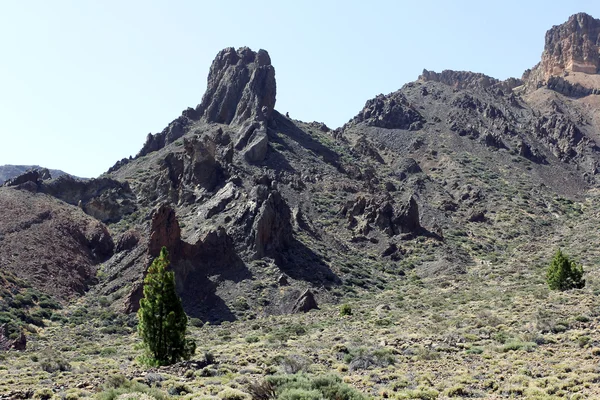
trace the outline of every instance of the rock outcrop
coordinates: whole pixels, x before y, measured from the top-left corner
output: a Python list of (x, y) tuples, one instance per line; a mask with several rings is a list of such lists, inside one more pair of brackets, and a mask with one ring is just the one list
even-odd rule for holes
[(564, 71), (579, 72), (590, 74), (597, 74), (600, 70), (600, 21), (584, 13), (580, 13), (571, 16), (566, 23), (553, 27), (547, 31), (545, 38), (545, 46), (540, 66), (546, 78), (553, 75), (561, 75)]
[(201, 103), (196, 110), (206, 121), (227, 124), (240, 124), (248, 120), (256, 119), (261, 121), (269, 119), (274, 108), (276, 96), (276, 89), (275, 72), (268, 54), (264, 49), (255, 52), (246, 47), (237, 50), (230, 48), (225, 49), (218, 53), (210, 68), (206, 90)]
[(292, 313), (305, 313), (311, 310), (319, 308), (315, 298), (314, 293), (310, 289), (306, 289), (295, 302), (292, 308)]
[(137, 209), (136, 205), (135, 196), (126, 182), (122, 182), (111, 178), (102, 178), (86, 180), (77, 179), (68, 175), (64, 175), (56, 179), (44, 183), (39, 187), (39, 191), (53, 196), (70, 204), (78, 206), (87, 214), (103, 222), (116, 222)]
[(181, 230), (174, 211), (169, 205), (161, 205), (153, 214), (151, 224), (148, 247), (148, 253), (150, 257), (154, 258), (159, 255), (162, 247), (166, 247), (169, 253), (171, 262), (176, 262), (182, 256), (181, 251)]
[(261, 258), (267, 255), (273, 255), (285, 249), (291, 243), (292, 237), (291, 210), (278, 191), (272, 190), (266, 199), (262, 204), (254, 221), (252, 229), (254, 257)]
[(398, 91), (388, 95), (379, 95), (373, 99), (367, 101), (363, 109), (351, 122), (357, 124), (363, 122), (370, 126), (373, 126), (381, 128), (394, 129), (417, 130), (421, 129), (424, 123), (424, 119), (420, 113), (411, 105), (403, 94)]
[(424, 69), (422, 73), (419, 77), (419, 80), (426, 82), (431, 81), (440, 82), (457, 89), (482, 88), (497, 87), (503, 90), (509, 91), (513, 88), (522, 84), (521, 80), (514, 78), (510, 78), (504, 81), (501, 81), (481, 73), (476, 73), (468, 71), (463, 71), (445, 70), (440, 73)]
[(9, 339), (8, 324), (4, 324), (0, 326), (0, 351), (15, 350), (22, 351), (26, 350), (26, 346), (27, 342), (26, 337), (23, 331), (20, 331), (19, 336), (15, 339)]
[(418, 205), (415, 199), (411, 196), (409, 200), (400, 207), (396, 207), (392, 198), (372, 198), (368, 200), (364, 196), (360, 196), (354, 201), (349, 202), (341, 209), (341, 214), (346, 216), (348, 221), (348, 228), (355, 230), (362, 235), (368, 235), (374, 225), (390, 237), (404, 233), (419, 234), (421, 229)]
[(523, 74), (523, 81), (527, 82), (527, 87), (533, 90), (544, 85), (557, 89), (564, 94), (569, 93), (575, 97), (580, 97), (584, 93), (576, 84), (572, 87), (559, 80), (552, 80), (551, 77), (562, 77), (567, 76), (571, 73), (596, 74), (600, 73), (600, 20), (596, 19), (585, 13), (578, 13), (570, 17), (566, 23), (554, 26), (546, 32), (544, 49), (540, 63)]

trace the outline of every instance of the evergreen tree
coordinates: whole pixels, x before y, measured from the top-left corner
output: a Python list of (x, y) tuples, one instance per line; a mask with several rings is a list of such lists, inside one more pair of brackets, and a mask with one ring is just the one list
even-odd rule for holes
[(167, 249), (162, 247), (160, 254), (152, 263), (144, 280), (143, 297), (140, 301), (140, 307), (138, 311), (139, 322), (138, 327), (138, 333), (141, 337), (148, 356), (148, 362), (155, 365), (166, 365), (174, 363), (182, 359), (189, 359), (195, 352), (195, 343), (191, 340), (186, 340), (187, 317), (183, 309), (182, 303), (175, 290), (174, 272), (166, 270), (170, 264)]
[(555, 254), (551, 263), (547, 270), (546, 279), (550, 289), (563, 291), (575, 288), (583, 288), (585, 285), (585, 281), (583, 278), (583, 267), (572, 261), (559, 249)]

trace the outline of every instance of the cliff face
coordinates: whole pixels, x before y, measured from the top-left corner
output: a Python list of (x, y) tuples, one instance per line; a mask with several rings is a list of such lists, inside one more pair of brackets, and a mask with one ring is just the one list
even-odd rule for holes
[(207, 121), (228, 124), (232, 123), (239, 124), (249, 119), (254, 118), (261, 120), (269, 119), (274, 108), (276, 92), (275, 72), (268, 54), (264, 49), (255, 52), (246, 47), (237, 50), (230, 48), (222, 50), (216, 57), (211, 66), (208, 78), (207, 89), (197, 110)]
[(546, 33), (544, 53), (542, 55), (541, 67), (546, 77), (561, 74), (566, 71), (594, 74), (598, 73), (600, 69), (600, 21), (584, 13), (572, 15), (566, 23), (553, 27)]
[[(524, 73), (523, 80), (531, 87), (537, 88), (547, 83), (552, 77), (565, 76), (572, 74), (581, 74), (594, 75), (600, 73), (600, 20), (584, 13), (579, 13), (571, 16), (565, 23), (553, 27), (547, 31), (545, 38), (545, 44), (540, 63)], [(579, 83), (576, 78), (574, 83)]]

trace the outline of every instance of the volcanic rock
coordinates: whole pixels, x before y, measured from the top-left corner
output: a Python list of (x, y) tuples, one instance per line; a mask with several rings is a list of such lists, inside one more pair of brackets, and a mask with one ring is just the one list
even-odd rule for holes
[(292, 239), (291, 210), (286, 202), (278, 191), (272, 190), (262, 204), (252, 227), (252, 233), (254, 238), (253, 247), (255, 258), (261, 258), (267, 255), (271, 255), (287, 248)]
[(174, 211), (169, 205), (162, 205), (153, 213), (152, 218), (148, 248), (148, 253), (150, 257), (154, 258), (158, 256), (163, 246), (167, 248), (172, 262), (177, 261), (181, 255), (181, 230)]
[(85, 180), (77, 179), (69, 175), (63, 175), (56, 179), (42, 182), (39, 188), (40, 192), (45, 193), (62, 200), (69, 204), (81, 207), (85, 213), (103, 222), (117, 222), (126, 215), (130, 214), (136, 210), (135, 197), (128, 184), (128, 183), (105, 177), (96, 179)]
[(401, 92), (396, 92), (386, 96), (380, 94), (375, 98), (367, 101), (363, 109), (352, 121), (355, 124), (363, 122), (370, 126), (392, 129), (419, 130), (423, 127), (424, 119), (420, 113), (410, 105), (405, 96)]
[(319, 308), (315, 298), (314, 293), (310, 289), (306, 289), (296, 301), (292, 308), (292, 313), (298, 313), (302, 312), (305, 313), (313, 309), (317, 309)]
[(571, 16), (566, 23), (553, 27), (547, 31), (545, 39), (545, 46), (540, 67), (544, 74), (546, 79), (552, 75), (561, 75), (564, 71), (581, 72), (589, 74), (595, 74), (599, 72), (600, 64), (600, 21), (584, 13), (580, 13)]
[(268, 54), (264, 49), (255, 52), (246, 47), (242, 47), (236, 51), (234, 48), (227, 48), (218, 53), (210, 68), (206, 90), (201, 103), (196, 110), (206, 121), (227, 124), (240, 124), (247, 120), (257, 119), (261, 121), (270, 119), (275, 103), (276, 91), (275, 72)]
[(117, 253), (133, 249), (138, 243), (140, 239), (140, 234), (135, 230), (128, 230), (121, 235), (117, 241), (115, 248), (115, 253)]

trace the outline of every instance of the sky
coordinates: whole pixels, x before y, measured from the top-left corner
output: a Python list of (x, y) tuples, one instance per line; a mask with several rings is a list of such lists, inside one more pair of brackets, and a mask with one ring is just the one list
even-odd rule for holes
[(222, 48), (247, 46), (268, 51), (276, 71), (277, 89), (276, 109), (300, 120), (325, 122), (331, 129), (341, 126), (359, 112), (367, 100), (381, 93), (387, 94), (418, 78), (423, 69), (438, 71), (449, 69), (479, 72), (501, 79), (517, 77), (540, 61), (545, 33), (551, 26), (563, 23), (574, 13), (585, 12), (600, 19), (600, 1), (540, 1), (375, 1), (310, 1), (97, 0), (0, 0), (0, 164), (40, 165), (84, 177), (97, 177), (122, 158), (136, 155), (148, 134), (160, 132), (187, 107), (194, 107), (202, 100), (210, 63)]

